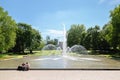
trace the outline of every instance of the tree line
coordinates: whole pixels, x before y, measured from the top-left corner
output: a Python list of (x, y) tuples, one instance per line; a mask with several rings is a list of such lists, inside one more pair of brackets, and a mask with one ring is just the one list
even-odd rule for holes
[(9, 12), (5, 11), (4, 10), (1, 6), (0, 9), (0, 53), (9, 52), (13, 52), (24, 53), (25, 48), (26, 49), (30, 51), (31, 54), (32, 52), (32, 50), (40, 46), (41, 39), (41, 35), (40, 32), (35, 29), (33, 29), (31, 25), (24, 23), (16, 23), (16, 21), (12, 19), (12, 17), (8, 15), (8, 13)]
[(69, 47), (70, 45), (70, 47), (76, 44), (82, 45), (86, 47), (85, 48), (89, 49), (90, 50), (120, 50), (120, 5), (118, 5), (118, 6), (114, 8), (115, 9), (111, 11), (110, 14), (110, 21), (103, 26), (101, 30), (100, 28), (101, 27), (97, 25), (93, 27), (91, 27), (86, 30), (84, 25), (76, 24), (71, 25), (71, 27), (68, 31), (67, 34), (68, 32), (67, 37), (67, 43)]

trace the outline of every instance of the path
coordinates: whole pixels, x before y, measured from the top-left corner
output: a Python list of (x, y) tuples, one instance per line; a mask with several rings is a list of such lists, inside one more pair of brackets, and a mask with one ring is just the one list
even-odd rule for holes
[(120, 71), (108, 71), (104, 70), (106, 71), (102, 70), (104, 71), (94, 70), (95, 71), (88, 70), (90, 71), (86, 70), (37, 70), (23, 71), (7, 70), (1, 70), (0, 73), (0, 80), (120, 80)]

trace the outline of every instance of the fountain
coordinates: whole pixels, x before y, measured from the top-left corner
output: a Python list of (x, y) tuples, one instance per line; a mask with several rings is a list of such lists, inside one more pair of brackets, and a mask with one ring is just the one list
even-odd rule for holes
[(49, 45), (44, 46), (42, 50), (56, 50), (57, 49), (55, 45), (51, 44), (47, 44)]
[(75, 53), (80, 54), (85, 54), (83, 55), (87, 54), (87, 50), (81, 45), (75, 45), (71, 47), (72, 48), (67, 47), (67, 36), (65, 26), (65, 24), (63, 24), (64, 29), (63, 32), (63, 49), (62, 56), (65, 58), (73, 60), (77, 60), (78, 59), (72, 56), (68, 56), (70, 55), (67, 53), (72, 53), (77, 54)]
[[(71, 47), (67, 47), (67, 35), (65, 27), (65, 24), (62, 24), (63, 28), (63, 42), (62, 49), (60, 48), (61, 47), (56, 47), (55, 45), (51, 44), (49, 44), (44, 47), (43, 48), (42, 50), (58, 50), (55, 52), (59, 52), (60, 53), (61, 52), (61, 54), (63, 56), (59, 56), (63, 59), (67, 59), (74, 60), (78, 60), (77, 57), (74, 57), (69, 54), (74, 54), (72, 53), (77, 54), (82, 54), (86, 55), (87, 54), (87, 50), (81, 45), (75, 45), (70, 48)], [(62, 50), (62, 51), (62, 53), (61, 51)], [(49, 51), (49, 52), (50, 52), (51, 51)]]
[[(38, 61), (39, 59), (41, 67), (46, 68), (67, 68), (71, 67), (69, 68), (78, 67), (79, 69), (79, 66), (83, 66), (84, 61), (87, 63), (89, 63), (89, 61), (93, 61), (91, 62), (97, 61), (101, 61), (98, 59), (93, 58), (89, 56), (86, 55), (88, 54), (86, 49), (81, 45), (75, 45), (70, 48), (71, 47), (67, 47), (67, 35), (64, 23), (63, 25), (63, 29), (64, 27), (63, 32), (63, 43), (62, 48), (58, 47), (54, 46), (56, 45), (49, 44), (44, 47), (43, 50), (46, 50), (44, 51), (43, 52), (44, 55), (44, 52), (48, 52), (48, 54), (52, 52), (53, 53), (60, 53), (56, 55), (55, 54), (44, 56), (40, 56), (40, 58), (36, 59), (35, 58), (35, 62), (36, 60)], [(76, 55), (71, 55), (71, 54), (75, 54)], [(81, 64), (83, 65), (80, 65)]]
[(70, 52), (68, 53), (74, 53), (82, 55), (87, 55), (88, 53), (86, 49), (86, 48), (81, 45), (75, 45), (70, 48)]
[[(63, 40), (62, 51), (61, 55), (62, 53), (62, 57), (66, 58), (70, 58), (72, 57), (68, 55), (71, 53), (78, 54), (82, 54), (86, 55), (87, 54), (87, 50), (85, 49), (86, 48), (81, 45), (75, 45), (70, 48), (71, 47), (67, 47), (67, 35), (65, 27), (65, 24), (61, 24), (63, 25)], [(44, 46), (42, 50), (58, 50), (60, 53), (61, 51), (60, 52), (61, 48), (60, 47), (56, 47), (56, 46), (52, 44), (47, 44), (49, 45)]]
[(64, 23), (63, 25), (64, 28), (63, 33), (63, 50), (62, 55), (63, 57), (67, 56), (67, 44), (66, 31)]

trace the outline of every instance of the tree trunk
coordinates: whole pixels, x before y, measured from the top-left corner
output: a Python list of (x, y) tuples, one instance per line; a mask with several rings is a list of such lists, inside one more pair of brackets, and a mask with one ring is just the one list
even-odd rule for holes
[(32, 54), (33, 53), (31, 48), (30, 53)]

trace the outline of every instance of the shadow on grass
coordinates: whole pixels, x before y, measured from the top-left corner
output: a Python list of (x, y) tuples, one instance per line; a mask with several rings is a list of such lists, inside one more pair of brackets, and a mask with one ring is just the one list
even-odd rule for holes
[(111, 59), (113, 59), (119, 61), (120, 61), (120, 56), (112, 55), (111, 54)]
[(114, 59), (115, 60), (120, 61), (120, 50), (91, 50), (91, 53), (89, 54), (94, 55), (102, 55), (108, 58)]

